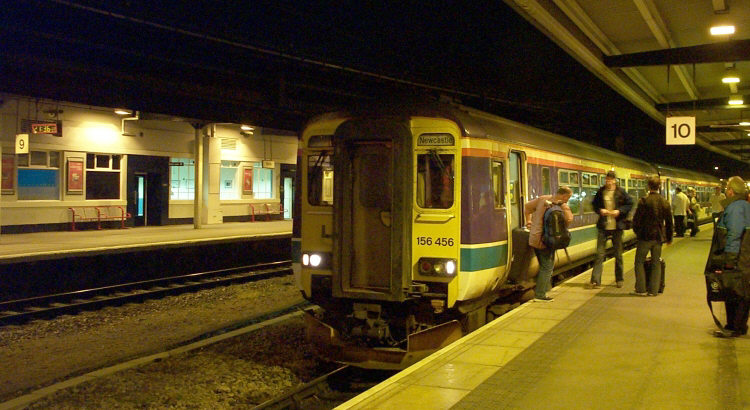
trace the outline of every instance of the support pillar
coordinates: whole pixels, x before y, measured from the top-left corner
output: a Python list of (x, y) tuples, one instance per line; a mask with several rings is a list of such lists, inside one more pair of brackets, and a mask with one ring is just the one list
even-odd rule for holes
[(203, 140), (201, 132), (205, 124), (201, 123), (191, 123), (195, 131), (194, 150), (194, 159), (195, 165), (194, 169), (195, 173), (194, 178), (194, 213), (193, 217), (194, 223), (194, 229), (201, 229), (201, 220), (203, 196), (202, 194), (203, 188), (203, 176), (204, 172), (203, 168)]

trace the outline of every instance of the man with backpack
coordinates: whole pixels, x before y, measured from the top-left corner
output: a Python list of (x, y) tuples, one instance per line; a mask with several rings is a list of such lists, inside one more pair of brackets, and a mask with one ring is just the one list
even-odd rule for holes
[(606, 173), (605, 184), (597, 192), (592, 202), (594, 210), (599, 216), (597, 224), (597, 239), (596, 258), (591, 277), (589, 288), (594, 289), (600, 288), (606, 243), (607, 239), (611, 239), (614, 249), (616, 287), (622, 287), (624, 281), (622, 252), (623, 252), (622, 238), (624, 229), (630, 229), (626, 226), (628, 215), (633, 205), (633, 200), (622, 187), (618, 186), (615, 172), (611, 170)]
[[(637, 246), (635, 258), (635, 271), (636, 279), (634, 295), (641, 296), (657, 296), (660, 288), (663, 274), (660, 262), (662, 243), (670, 244), (673, 238), (671, 205), (659, 194), (660, 184), (660, 176), (652, 176), (648, 181), (649, 194), (639, 200), (633, 220), (633, 229), (637, 237)], [(650, 251), (652, 266), (649, 278), (646, 278), (645, 266), (646, 256)], [(645, 284), (649, 285), (647, 289)]]
[(541, 196), (525, 204), (524, 209), (527, 226), (530, 230), (529, 239), (529, 244), (534, 250), (538, 260), (539, 268), (536, 281), (535, 296), (535, 301), (546, 302), (552, 301), (552, 297), (547, 297), (546, 292), (551, 286), (550, 280), (553, 273), (555, 250), (566, 246), (571, 238), (566, 226), (573, 220), (573, 215), (567, 203), (572, 195), (572, 191), (569, 187), (561, 186), (554, 195)]

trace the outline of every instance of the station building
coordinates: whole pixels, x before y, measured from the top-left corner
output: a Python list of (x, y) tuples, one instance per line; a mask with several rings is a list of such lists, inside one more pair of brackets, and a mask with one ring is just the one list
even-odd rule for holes
[[(71, 229), (72, 213), (94, 207), (113, 209), (120, 207), (128, 212), (127, 226), (148, 226), (178, 224), (211, 224), (267, 219), (291, 218), (297, 148), (296, 132), (256, 127), (251, 124), (205, 123), (130, 110), (40, 99), (0, 93), (0, 147), (2, 151), (2, 168), (0, 204), (0, 228), (3, 234)], [(197, 190), (200, 201), (195, 201)]]

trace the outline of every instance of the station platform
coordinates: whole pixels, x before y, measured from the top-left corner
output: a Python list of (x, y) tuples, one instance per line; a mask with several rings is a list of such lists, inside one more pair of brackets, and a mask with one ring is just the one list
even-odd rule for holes
[(266, 237), (292, 237), (292, 220), (277, 221), (249, 222), (236, 222), (220, 224), (204, 225), (199, 229), (195, 229), (193, 225), (173, 225), (119, 229), (44, 232), (19, 234), (0, 234), (0, 264), (64, 258), (159, 248), (171, 246), (183, 246), (187, 244), (216, 243)]
[[(560, 408), (595, 409), (696, 408), (737, 409), (750, 407), (750, 337), (719, 339), (711, 335), (716, 328), (707, 305), (703, 269), (710, 246), (711, 230), (708, 224), (695, 238), (676, 238), (673, 244), (662, 249), (667, 268), (664, 293), (656, 297), (629, 295), (634, 289), (634, 249), (624, 254), (625, 284), (621, 289), (614, 286), (614, 262), (611, 258), (604, 264), (603, 289), (585, 290), (591, 274), (589, 270), (556, 287), (547, 294), (555, 298), (552, 302), (529, 302), (341, 405), (340, 409), (523, 409)], [(723, 303), (715, 303), (714, 310), (724, 323)]]

